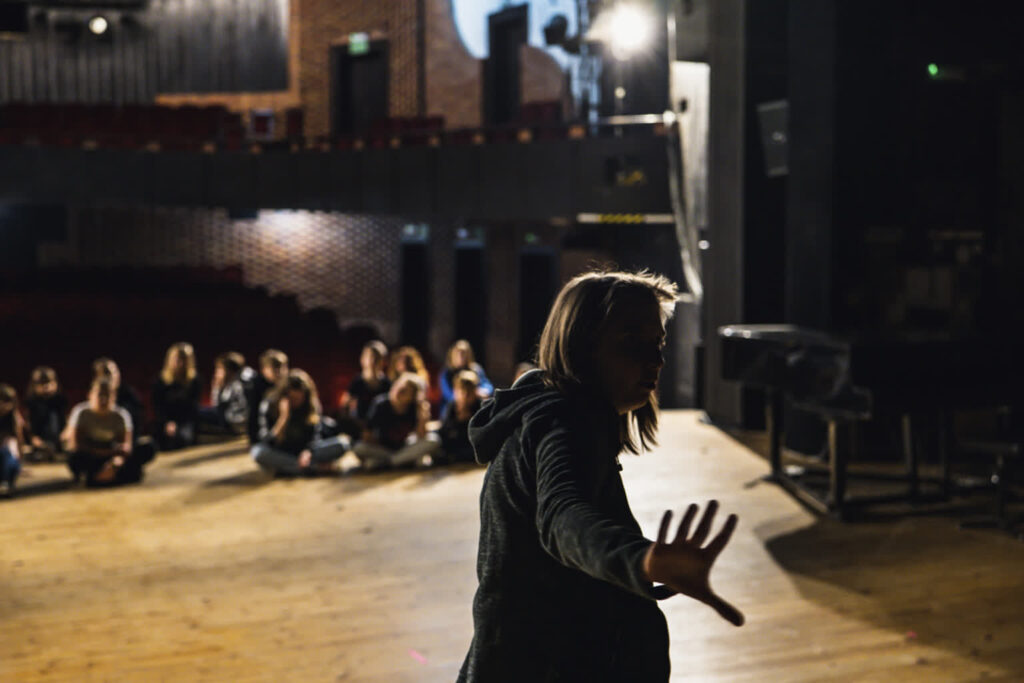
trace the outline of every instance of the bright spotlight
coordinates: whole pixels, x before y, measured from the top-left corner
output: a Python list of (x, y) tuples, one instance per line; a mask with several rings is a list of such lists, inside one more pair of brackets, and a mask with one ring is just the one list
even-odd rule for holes
[(653, 19), (650, 14), (633, 5), (623, 5), (619, 4), (613, 11), (611, 26), (611, 47), (613, 55), (620, 60), (628, 59), (650, 43), (652, 33), (652, 27)]
[(98, 15), (92, 17), (88, 22), (88, 27), (91, 33), (98, 36), (105, 34), (109, 27), (107, 19), (102, 16)]

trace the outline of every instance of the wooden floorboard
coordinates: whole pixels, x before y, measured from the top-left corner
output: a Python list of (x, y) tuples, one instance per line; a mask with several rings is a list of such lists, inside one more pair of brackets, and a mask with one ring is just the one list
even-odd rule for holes
[[(0, 681), (453, 681), (471, 637), (470, 605), (475, 585), (477, 504), (483, 469), (472, 467), (306, 480), (271, 480), (256, 470), (239, 444), (205, 446), (158, 458), (142, 486), (104, 491), (64, 490), (59, 466), (29, 466), (18, 497), (0, 504)], [(623, 458), (624, 476), (634, 512), (648, 534), (653, 534), (663, 510), (714, 497), (742, 519), (732, 543), (721, 556), (714, 585), (747, 614), (747, 625), (736, 630), (702, 606), (678, 597), (662, 603), (672, 632), (673, 681), (1023, 681), (1024, 670), (1024, 544), (993, 531), (959, 531), (949, 516), (905, 516), (846, 525), (811, 515), (778, 488), (760, 481), (765, 461), (722, 432), (700, 423), (695, 412), (665, 413), (659, 448), (649, 455)]]

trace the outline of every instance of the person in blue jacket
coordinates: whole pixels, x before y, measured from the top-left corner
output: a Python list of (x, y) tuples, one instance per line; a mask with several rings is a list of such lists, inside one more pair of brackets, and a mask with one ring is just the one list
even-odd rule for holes
[(480, 535), (477, 566), (479, 585), (473, 603), (474, 636), (459, 675), (459, 682), (532, 681), (668, 681), (670, 670), (667, 622), (655, 601), (679, 593), (708, 604), (734, 625), (742, 625), (743, 615), (709, 588), (709, 571), (735, 529), (737, 518), (731, 514), (719, 533), (707, 543), (718, 503), (711, 501), (691, 535), (699, 507), (690, 504), (671, 543), (667, 539), (671, 513), (665, 513), (656, 542), (644, 537), (630, 509), (619, 472), (618, 457), (622, 451), (638, 453), (654, 445), (658, 421), (656, 387), (663, 364), (664, 325), (678, 296), (675, 285), (662, 277), (644, 273), (603, 272), (583, 274), (566, 284), (553, 305), (539, 344), (538, 369), (524, 374), (509, 390), (499, 390), (470, 421), (470, 438), (479, 462), (488, 464), (480, 500)]
[(441, 400), (440, 409), (442, 416), (449, 403), (454, 399), (454, 379), (462, 370), (470, 370), (476, 374), (478, 381), (477, 395), (483, 399), (491, 396), (494, 390), (493, 386), (480, 364), (475, 361), (473, 350), (470, 344), (467, 340), (462, 339), (455, 342), (449, 349), (446, 356), (446, 365), (440, 374), (439, 381), (441, 392)]

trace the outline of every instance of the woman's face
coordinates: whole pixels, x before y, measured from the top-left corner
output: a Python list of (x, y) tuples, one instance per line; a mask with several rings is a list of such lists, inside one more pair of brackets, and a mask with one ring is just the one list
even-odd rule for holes
[(106, 412), (110, 410), (112, 406), (112, 392), (106, 388), (98, 388), (93, 390), (90, 396), (91, 409), (101, 412)]
[(469, 363), (469, 355), (467, 349), (460, 347), (456, 347), (452, 353), (453, 367), (458, 368), (466, 368)]
[(14, 406), (14, 401), (5, 397), (0, 397), (0, 416), (6, 416), (13, 410)]
[(471, 405), (476, 397), (476, 392), (470, 389), (469, 387), (459, 384), (454, 387), (453, 392), (453, 398), (457, 406), (461, 408)]
[(371, 349), (364, 349), (361, 354), (360, 359), (360, 363), (363, 370), (369, 372), (376, 371), (380, 363), (380, 359), (377, 353)]
[(214, 382), (224, 383), (226, 377), (226, 372), (224, 366), (220, 364), (216, 364), (215, 366), (213, 378)]
[(173, 369), (176, 374), (181, 374), (186, 370), (188, 358), (186, 353), (179, 350), (173, 355)]
[(55, 395), (58, 389), (57, 382), (51, 379), (36, 383), (36, 392), (38, 396), (49, 397)]
[(261, 368), (262, 374), (267, 381), (272, 384), (277, 384), (288, 372), (287, 366), (276, 366), (270, 363), (263, 365)]
[(403, 410), (406, 408), (415, 400), (417, 392), (416, 387), (412, 383), (406, 382), (406, 383), (396, 386), (392, 393), (392, 401), (398, 409)]
[(291, 408), (296, 409), (301, 408), (306, 402), (306, 393), (301, 389), (290, 388), (287, 392), (287, 397)]
[(598, 339), (593, 357), (596, 380), (601, 392), (620, 415), (641, 408), (649, 402), (656, 388), (660, 372), (664, 364), (663, 350), (665, 333), (659, 305), (653, 296), (637, 294), (619, 300), (613, 307), (603, 332)]

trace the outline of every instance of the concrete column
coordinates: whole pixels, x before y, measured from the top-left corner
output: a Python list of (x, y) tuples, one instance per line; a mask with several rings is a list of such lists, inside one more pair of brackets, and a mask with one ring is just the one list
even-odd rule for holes
[(511, 384), (516, 363), (516, 349), (519, 332), (519, 246), (521, 242), (522, 231), (518, 225), (489, 226), (486, 236), (486, 259), (488, 274), (488, 317), (486, 339), (486, 369), (495, 386), (507, 386)]
[(429, 352), (439, 362), (443, 362), (445, 352), (455, 336), (455, 299), (454, 294), (455, 272), (454, 245), (454, 227), (450, 222), (441, 221), (431, 225), (429, 248), (429, 255), (431, 278), (431, 322), (429, 334)]

